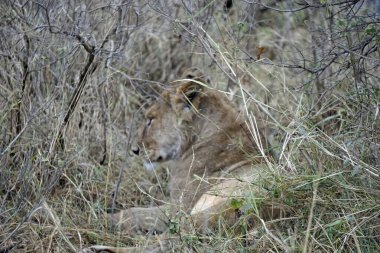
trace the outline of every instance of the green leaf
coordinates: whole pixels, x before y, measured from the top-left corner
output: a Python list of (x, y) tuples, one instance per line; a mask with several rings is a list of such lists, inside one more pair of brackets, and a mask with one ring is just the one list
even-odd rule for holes
[(237, 23), (238, 31), (244, 33), (246, 33), (249, 29), (249, 25), (248, 27), (247, 23), (240, 21)]
[(179, 232), (179, 223), (175, 221), (171, 221), (169, 224), (169, 230), (170, 234), (175, 234)]
[(375, 26), (376, 25), (371, 24), (373, 25), (370, 25), (366, 28), (364, 32), (368, 35), (371, 35), (369, 36), (377, 34), (377, 32)]
[(65, 162), (66, 161), (61, 160), (60, 158), (57, 163), (58, 167), (62, 168), (63, 166), (64, 168)]
[(337, 21), (337, 25), (342, 28), (346, 25), (346, 20), (342, 19), (338, 19)]
[(231, 198), (231, 207), (234, 209), (239, 209), (243, 206), (244, 202), (244, 200), (242, 199), (237, 199), (233, 198), (232, 200)]
[(275, 198), (279, 198), (281, 196), (281, 192), (280, 189), (276, 188), (274, 189), (273, 190), (273, 197)]

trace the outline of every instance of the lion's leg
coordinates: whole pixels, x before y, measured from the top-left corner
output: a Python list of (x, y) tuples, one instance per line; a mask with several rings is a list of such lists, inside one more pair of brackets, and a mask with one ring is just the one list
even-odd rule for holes
[(155, 240), (148, 242), (144, 242), (144, 245), (141, 245), (133, 247), (118, 247), (99, 245), (94, 245), (87, 248), (84, 248), (78, 251), (78, 253), (103, 253), (107, 252), (112, 253), (160, 253), (169, 252), (170, 248), (170, 242), (178, 239), (174, 238), (169, 238), (167, 234), (163, 232), (163, 234), (156, 236)]
[(127, 247), (116, 247), (100, 245), (95, 245), (82, 249), (77, 253), (100, 253), (104, 252), (119, 253), (132, 253), (136, 252), (143, 253), (158, 253), (167, 252), (167, 247), (165, 238), (166, 238), (165, 232), (167, 229), (169, 220), (167, 212), (170, 211), (170, 206), (166, 205), (162, 205), (164, 206), (150, 207), (151, 208), (136, 207), (124, 210), (114, 214), (107, 214), (107, 217), (110, 224), (120, 228), (123, 233), (132, 234), (130, 235), (153, 232), (162, 234), (143, 246)]
[(168, 213), (169, 213), (171, 209), (168, 205), (163, 205), (161, 206), (144, 208), (142, 207), (135, 207), (121, 211), (117, 213), (113, 214), (108, 214), (108, 219), (111, 225), (118, 227), (124, 232), (130, 234), (145, 233), (149, 232), (162, 233), (167, 229), (167, 225), (169, 221)]
[(141, 249), (134, 247), (115, 247), (99, 245), (95, 245), (90, 247), (82, 249), (77, 253), (100, 253), (104, 252), (117, 253), (134, 253), (141, 252)]
[(156, 248), (149, 247), (145, 249), (144, 248), (136, 247), (116, 247), (97, 245), (95, 245), (90, 247), (82, 249), (83, 250), (78, 251), (78, 253), (102, 253), (106, 252), (113, 253), (161, 253), (166, 252), (166, 249), (162, 250), (159, 246), (160, 245), (156, 245)]

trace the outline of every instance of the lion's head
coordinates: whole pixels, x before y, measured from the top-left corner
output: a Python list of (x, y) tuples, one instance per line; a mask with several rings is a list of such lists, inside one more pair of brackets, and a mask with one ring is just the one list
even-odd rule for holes
[(145, 111), (145, 122), (138, 129), (132, 145), (132, 152), (136, 154), (142, 154), (147, 161), (146, 166), (147, 169), (154, 169), (155, 164), (178, 158), (187, 150), (194, 138), (196, 131), (196, 121), (194, 120), (197, 116), (198, 110), (204, 95), (203, 91), (206, 81), (200, 73), (192, 72), (191, 74), (187, 74), (180, 84), (174, 86), (163, 92), (157, 100)]
[(190, 158), (190, 163), (196, 153), (196, 161), (205, 167), (212, 168), (216, 170), (242, 160), (248, 154), (258, 154), (256, 142), (251, 138), (250, 133), (242, 116), (222, 93), (207, 87), (208, 82), (199, 71), (193, 71), (186, 75), (185, 79), (179, 80), (179, 84), (175, 85), (162, 93), (159, 98), (145, 113), (145, 122), (138, 129), (132, 148), (133, 153), (142, 154), (147, 162), (146, 169), (153, 169), (157, 163), (173, 160), (183, 161)]

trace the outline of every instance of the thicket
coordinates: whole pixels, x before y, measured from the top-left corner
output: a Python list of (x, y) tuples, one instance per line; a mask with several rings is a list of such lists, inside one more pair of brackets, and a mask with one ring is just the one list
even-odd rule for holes
[(246, 116), (262, 119), (271, 141), (271, 180), (259, 183), (272, 194), (266, 200), (280, 202), (292, 210), (290, 217), (266, 222), (254, 230), (237, 234), (225, 227), (206, 235), (181, 236), (182, 243), (173, 246), (176, 252), (374, 252), (380, 251), (380, 52), (380, 4), (376, 0), (251, 1), (247, 0), (151, 1), (91, 1), (5, 0), (0, 3), (0, 252), (74, 252), (83, 247), (95, 244), (122, 245), (144, 245), (144, 237), (129, 238), (120, 231), (113, 231), (101, 217), (108, 210), (153, 204), (153, 200), (142, 192), (162, 199), (166, 193), (165, 183), (170, 173), (163, 168), (153, 175), (143, 171), (140, 159), (129, 156), (128, 145), (144, 108), (170, 82), (181, 77), (182, 71), (194, 66), (204, 70), (212, 82), (211, 86), (223, 92), (248, 112)]

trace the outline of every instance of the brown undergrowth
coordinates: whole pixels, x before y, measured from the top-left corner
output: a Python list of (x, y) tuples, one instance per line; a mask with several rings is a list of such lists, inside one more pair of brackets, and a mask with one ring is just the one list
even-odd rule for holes
[[(157, 241), (157, 235), (137, 235), (132, 237), (114, 229), (104, 220), (104, 212), (136, 206), (149, 206), (166, 197), (169, 172), (164, 165), (153, 173), (144, 171), (141, 160), (130, 155), (128, 148), (135, 128), (149, 102), (172, 81), (179, 78), (185, 69), (195, 66), (203, 70), (212, 80), (210, 87), (223, 93), (237, 105), (246, 117), (248, 126), (260, 125), (266, 129), (271, 141), (268, 159), (268, 177), (255, 184), (268, 194), (258, 197), (248, 193), (244, 199), (231, 201), (231, 206), (243, 206), (246, 212), (238, 214), (240, 222), (230, 228), (220, 219), (217, 229), (203, 233), (182, 233), (174, 220), (171, 226), (174, 252), (380, 252), (380, 175), (379, 64), (378, 60), (379, 42), (376, 16), (369, 15), (365, 3), (354, 16), (345, 6), (325, 5), (319, 0), (315, 7), (293, 12), (276, 12), (273, 8), (298, 7), (295, 3), (284, 1), (269, 8), (261, 4), (249, 4), (245, 1), (235, 1), (232, 7), (220, 6), (214, 1), (204, 5), (182, 5), (188, 1), (161, 6), (157, 3), (120, 3), (106, 4), (99, 1), (77, 5), (28, 1), (23, 4), (6, 0), (1, 6), (0, 76), (0, 252), (75, 252), (84, 247), (96, 244), (119, 246), (144, 246), (149, 241)], [(256, 216), (254, 229), (248, 229), (246, 225), (261, 206), (268, 203), (280, 203), (291, 211), (287, 217), (269, 221)], [(334, 13), (334, 18), (325, 18), (328, 13)], [(69, 114), (67, 125), (62, 123)], [(352, 15), (348, 20), (344, 13)]]

